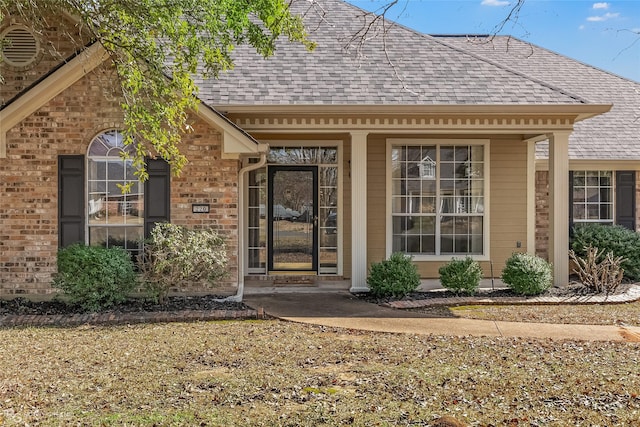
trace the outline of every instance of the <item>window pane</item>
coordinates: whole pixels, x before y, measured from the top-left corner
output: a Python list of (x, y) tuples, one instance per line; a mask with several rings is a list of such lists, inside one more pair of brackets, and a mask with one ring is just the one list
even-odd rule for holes
[(586, 191), (586, 201), (593, 203), (597, 203), (599, 200), (599, 192), (598, 188), (587, 188)]
[(484, 147), (481, 145), (472, 145), (471, 148), (471, 159), (475, 162), (483, 162), (484, 160)]
[(469, 160), (469, 156), (470, 152), (469, 147), (465, 146), (461, 146), (463, 147), (456, 147), (455, 150), (455, 160), (458, 164), (459, 163), (465, 162)]
[(587, 219), (593, 220), (594, 219), (600, 219), (599, 214), (599, 207), (596, 203), (595, 205), (589, 204), (591, 205), (587, 205)]
[(471, 253), (482, 254), (484, 241), (483, 219), (484, 209), (484, 146), (449, 145), (447, 146), (422, 146), (420, 154), (417, 146), (393, 147), (391, 151), (392, 155), (392, 197), (391, 204), (393, 216), (392, 221), (392, 250), (403, 250), (411, 253), (426, 254), (464, 254)]
[(395, 252), (406, 252), (406, 236), (402, 235), (394, 235), (392, 239), (392, 251)]
[(454, 253), (453, 238), (451, 235), (442, 235), (441, 240), (441, 253), (444, 254), (450, 254)]
[(470, 253), (475, 254), (482, 254), (483, 252), (483, 239), (481, 235), (472, 235), (471, 238), (470, 242), (471, 244)]
[(467, 177), (472, 178), (483, 178), (484, 176), (483, 164), (481, 163), (472, 163), (471, 165), (467, 167)]
[(456, 203), (456, 198), (454, 197), (442, 197), (441, 200), (440, 213), (454, 213), (456, 208), (455, 209)]
[(422, 183), (422, 195), (425, 196), (436, 196), (436, 188), (437, 188), (435, 180), (424, 180), (423, 178)]
[(434, 197), (423, 197), (422, 199), (420, 212), (423, 213), (435, 213), (436, 209), (436, 198)]
[(406, 242), (407, 246), (406, 252), (411, 253), (420, 253), (421, 251), (420, 243), (421, 241), (421, 237), (416, 235), (412, 236), (407, 236)]
[(440, 148), (440, 161), (443, 162), (449, 161), (450, 162), (454, 160), (454, 147), (450, 146), (444, 146)]
[(393, 197), (392, 200), (392, 213), (406, 213), (406, 198), (404, 197)]
[(446, 217), (442, 217), (441, 224), (440, 226), (441, 234), (453, 234), (454, 230), (454, 217), (448, 216), (444, 216)]
[(462, 253), (464, 254), (469, 252), (468, 237), (469, 236), (461, 236), (457, 235), (454, 240), (454, 252), (459, 254)]
[(420, 222), (420, 229), (422, 234), (434, 235), (436, 231), (436, 220), (435, 216), (423, 216), (415, 220)]
[(405, 187), (406, 189), (406, 181), (402, 180), (393, 180), (392, 183), (392, 194), (395, 195), (402, 195), (406, 194)]
[(406, 149), (406, 158), (402, 160), (404, 160), (412, 162), (420, 162), (422, 159), (422, 147), (420, 146), (408, 146)]
[(613, 213), (612, 204), (601, 204), (600, 207), (600, 218), (598, 219), (613, 219)]
[(420, 173), (420, 169), (419, 162), (408, 162), (407, 165), (406, 177), (409, 178), (422, 178), (422, 176)]
[(393, 234), (405, 234), (409, 227), (407, 227), (408, 224), (407, 217), (401, 216), (394, 216), (392, 220), (392, 224)]
[(586, 192), (584, 188), (576, 187), (574, 187), (573, 192), (573, 198), (574, 202), (582, 202), (586, 201)]
[(435, 235), (423, 235), (422, 238), (422, 250), (421, 252), (425, 254), (435, 254)]
[(455, 176), (455, 165), (452, 163), (441, 163), (440, 166), (440, 177), (443, 178), (454, 178)]
[(337, 268), (337, 251), (334, 249), (321, 248), (319, 255), (320, 260), (320, 266), (324, 268)]
[(478, 235), (482, 235), (484, 230), (483, 229), (483, 217), (470, 217), (469, 220), (469, 229), (471, 234)]
[(600, 177), (600, 185), (603, 186), (611, 186), (612, 184), (612, 172), (608, 171), (602, 171)]
[(599, 172), (597, 171), (587, 171), (586, 174), (586, 185), (589, 186), (598, 186), (599, 184)]

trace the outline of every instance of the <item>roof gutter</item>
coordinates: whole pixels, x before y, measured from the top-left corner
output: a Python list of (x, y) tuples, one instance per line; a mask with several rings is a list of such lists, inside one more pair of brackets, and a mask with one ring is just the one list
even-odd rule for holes
[(582, 120), (608, 112), (612, 108), (612, 104), (510, 104), (436, 105), (432, 104), (408, 105), (369, 104), (347, 105), (343, 104), (321, 105), (310, 104), (300, 105), (295, 104), (233, 105), (213, 105), (214, 109), (225, 114), (348, 114), (413, 115), (420, 114), (441, 115), (460, 114), (513, 116), (526, 115), (571, 115), (576, 117), (576, 121)]

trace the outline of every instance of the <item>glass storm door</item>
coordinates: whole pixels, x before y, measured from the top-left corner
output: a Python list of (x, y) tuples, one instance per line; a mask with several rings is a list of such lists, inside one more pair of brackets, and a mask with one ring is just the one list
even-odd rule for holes
[(269, 166), (268, 171), (268, 219), (269, 241), (269, 260), (268, 265), (269, 271), (278, 272), (317, 272), (318, 266), (318, 214), (317, 210), (318, 200), (318, 168), (314, 166)]

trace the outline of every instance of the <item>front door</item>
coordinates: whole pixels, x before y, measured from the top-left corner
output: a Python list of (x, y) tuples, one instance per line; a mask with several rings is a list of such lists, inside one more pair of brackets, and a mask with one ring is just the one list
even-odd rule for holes
[(314, 166), (268, 166), (268, 173), (268, 233), (269, 251), (268, 268), (270, 272), (301, 272), (316, 273), (318, 269), (318, 168)]

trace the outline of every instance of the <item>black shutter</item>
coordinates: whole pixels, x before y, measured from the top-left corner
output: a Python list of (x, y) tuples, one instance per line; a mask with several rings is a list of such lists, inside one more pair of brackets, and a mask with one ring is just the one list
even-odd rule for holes
[(145, 237), (149, 237), (151, 231), (157, 222), (170, 222), (170, 166), (164, 159), (147, 159), (147, 166), (148, 178), (145, 184), (145, 193), (144, 197), (145, 209)]
[(616, 216), (615, 220), (616, 224), (620, 225), (635, 231), (635, 208), (636, 204), (635, 189), (635, 171), (616, 171)]
[(85, 162), (83, 155), (62, 155), (58, 157), (58, 219), (59, 247), (65, 247), (78, 242), (85, 243), (85, 193), (84, 180), (85, 182), (84, 169)]

